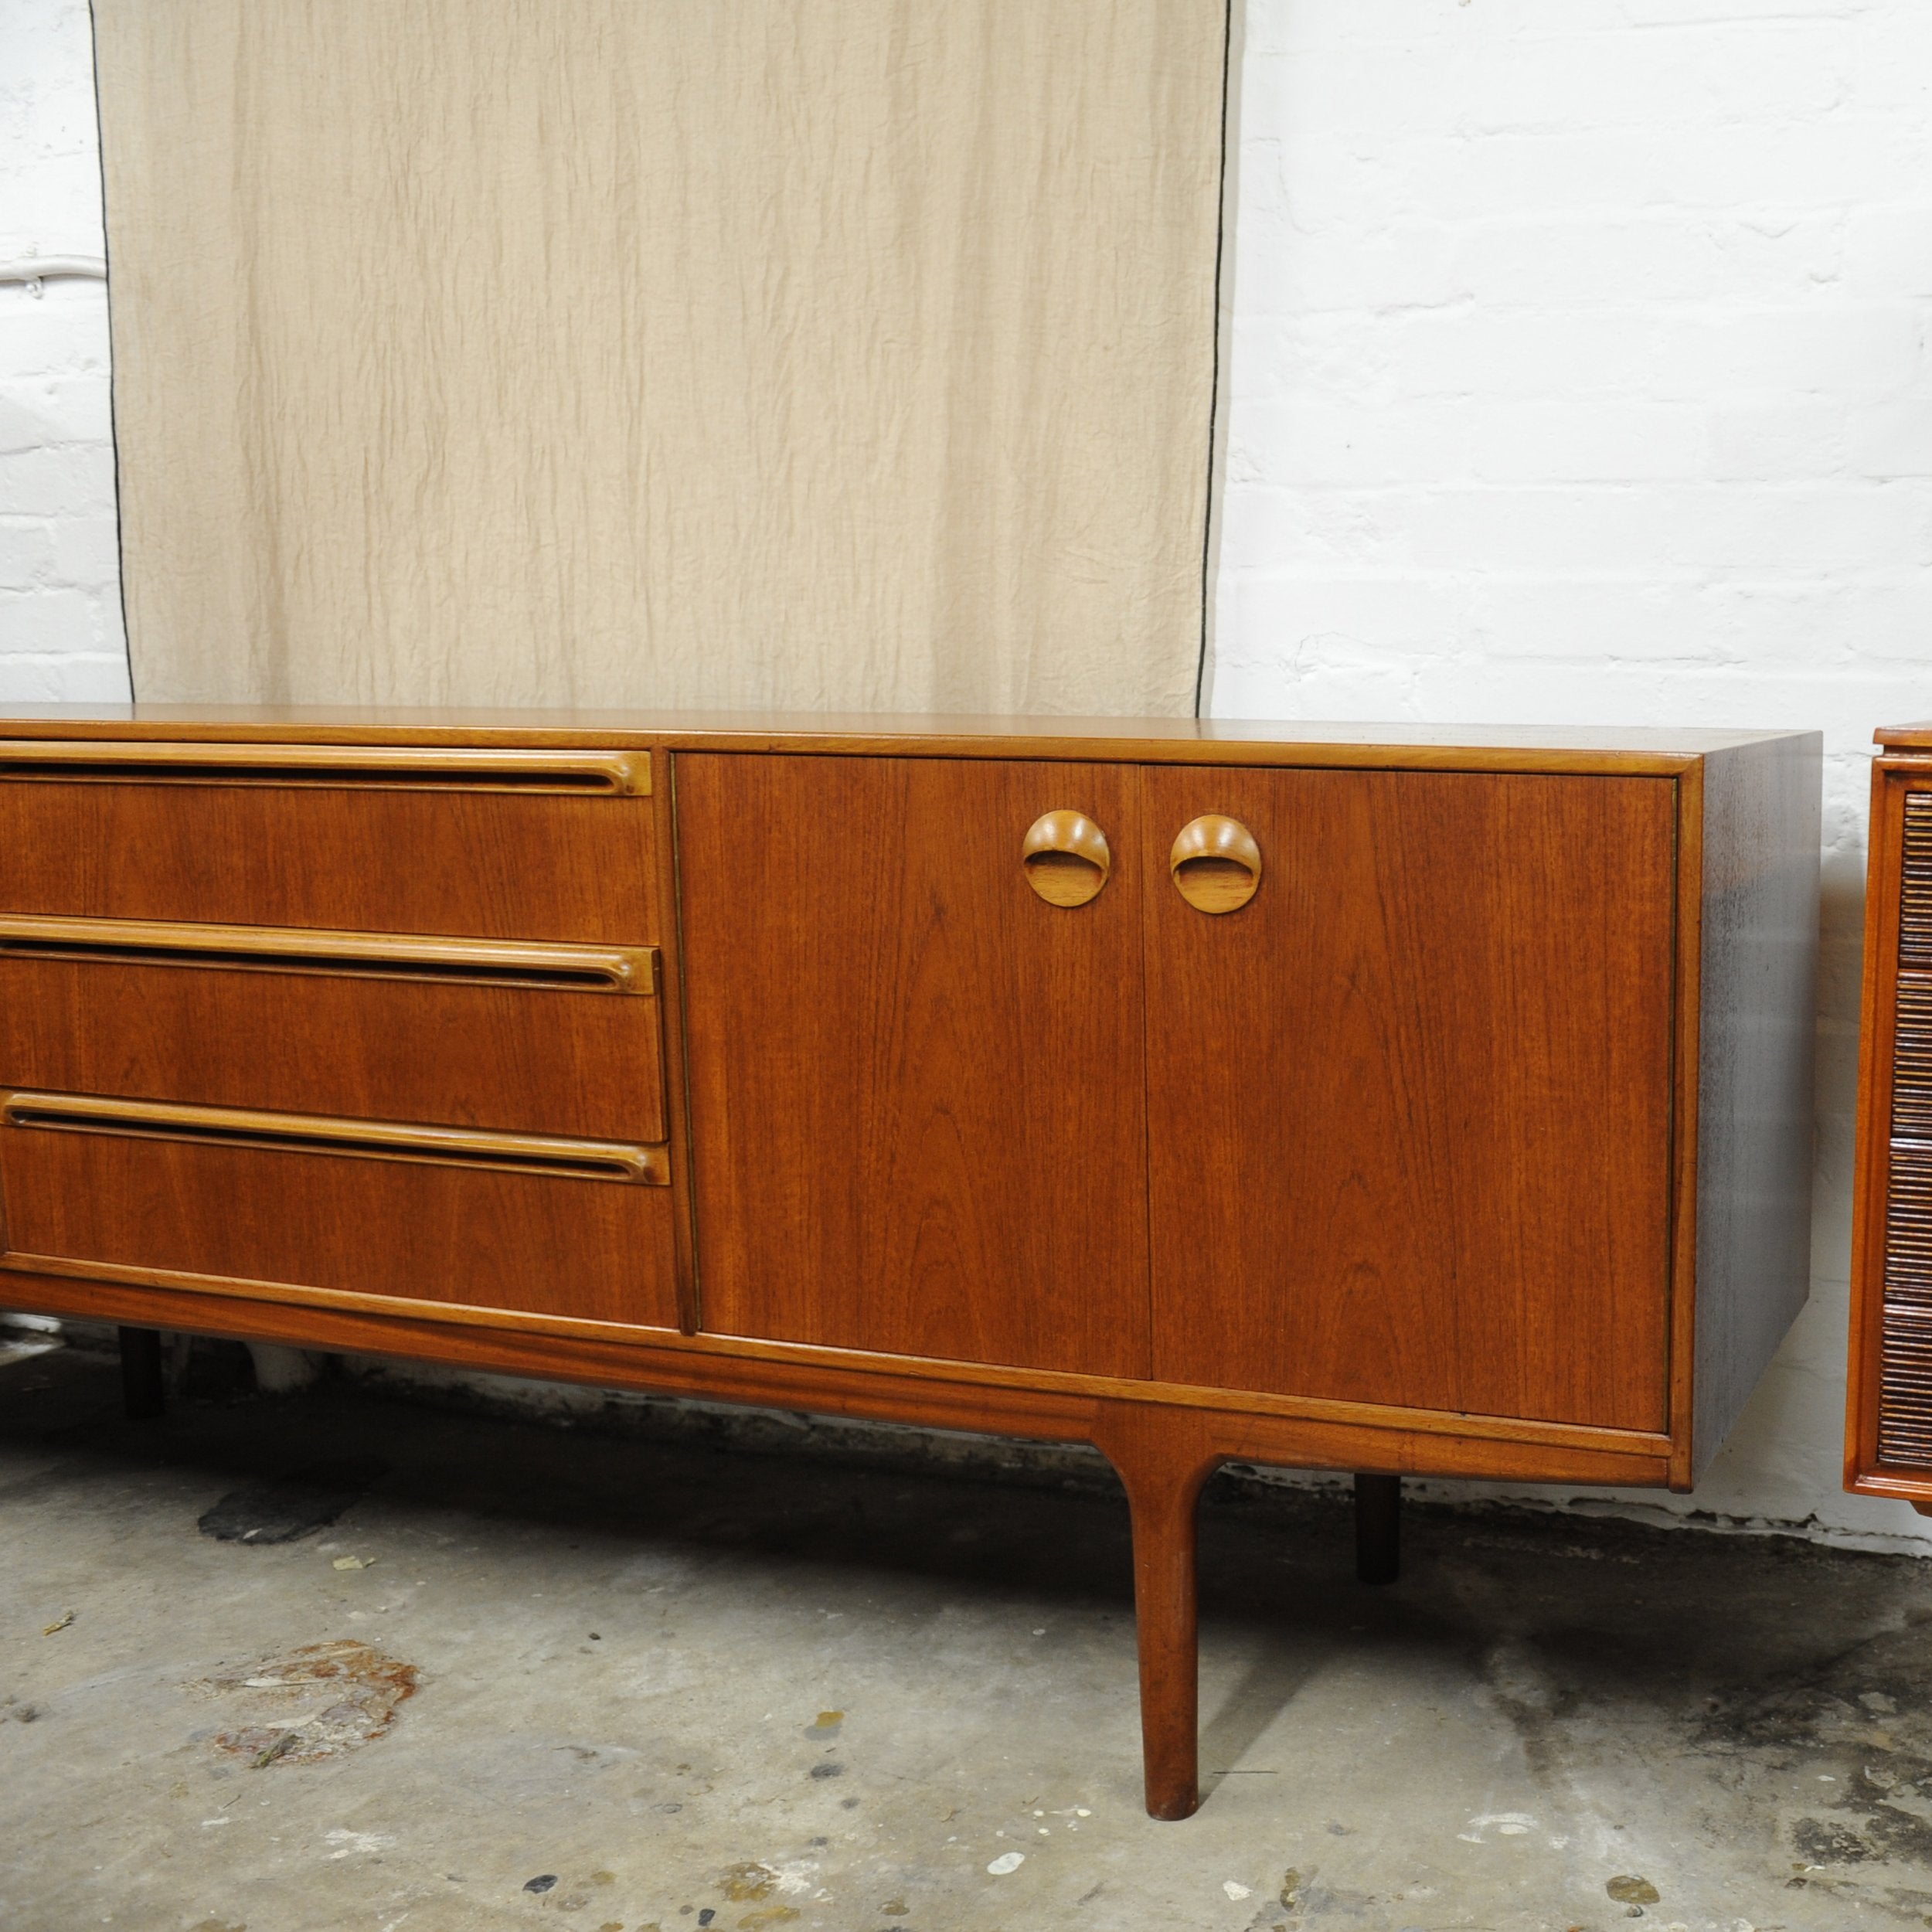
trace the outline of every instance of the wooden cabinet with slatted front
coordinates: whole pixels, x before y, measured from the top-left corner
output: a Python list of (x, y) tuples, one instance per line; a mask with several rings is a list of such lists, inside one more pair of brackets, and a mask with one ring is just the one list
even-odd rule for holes
[(49, 1312), (1099, 1446), (1121, 1475), (1134, 1522), (1148, 1808), (1178, 1818), (1196, 1804), (1193, 1506), (1205, 1476), (1230, 1459), (1354, 1471), (1379, 1526), (1404, 1474), (1687, 1488), (1719, 1444), (1804, 1295), (1819, 790), (1815, 734), (1374, 730), (1213, 723), (52, 711), (0, 721), (0, 1299)]
[(1909, 1500), (1932, 1515), (1932, 723), (1879, 730), (1872, 784), (1854, 1220), (1845, 1482), (1848, 1490)]

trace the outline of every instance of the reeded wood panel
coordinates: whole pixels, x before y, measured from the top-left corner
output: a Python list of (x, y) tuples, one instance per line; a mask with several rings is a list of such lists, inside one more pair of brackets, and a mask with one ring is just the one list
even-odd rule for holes
[(0, 950), (0, 1085), (655, 1142), (667, 1138), (658, 998), (618, 993), (440, 984), (298, 973), (12, 957)]
[[(1143, 864), (1155, 876), (1145, 899), (1155, 1373), (1165, 1379), (1637, 1429), (1662, 1429), (1666, 1414), (1675, 787), (1658, 779), (1158, 770), (1146, 774)], [(1266, 867), (1257, 896), (1238, 912), (1206, 917), (1165, 883), (1175, 833), (1202, 813), (1227, 814), (1252, 832)]]
[[(1932, 791), (1913, 791), (1902, 799), (1896, 951), (1879, 968), (1894, 978), (1887, 1182), (1883, 1207), (1884, 1239), (1877, 1427), (1878, 1461), (1912, 1470), (1932, 1469)], [(1884, 948), (1885, 936), (1879, 931), (1868, 942)]]
[[(1893, 1060), (1892, 1133), (1895, 1141), (1932, 1142), (1932, 973), (1902, 971), (1897, 975)], [(1932, 889), (1925, 896), (1932, 902)]]
[(1880, 1461), (1917, 1469), (1932, 1468), (1932, 1144), (1894, 1140), (1891, 1151), (1884, 1271), (1878, 1447)]
[[(807, 757), (682, 755), (675, 762), (703, 1325), (718, 1332), (1011, 1365), (1141, 1376), (1148, 1366), (1138, 874), (1130, 855), (1138, 774), (1131, 767)], [(1099, 895), (1077, 907), (1049, 904), (1029, 885), (1023, 858), (1029, 828), (1053, 810), (1084, 813), (1121, 854)]]
[(1903, 800), (1897, 957), (1901, 968), (1932, 967), (1932, 791), (1908, 791)]
[(0, 1128), (0, 1189), (4, 1190), (7, 1265), (32, 1270), (43, 1257), (99, 1267), (223, 1278), (664, 1327), (675, 1325), (671, 1189), (602, 1181), (9, 1125)]
[(649, 799), (401, 790), (8, 779), (0, 770), (0, 912), (359, 930), (637, 945), (656, 940), (652, 814)]

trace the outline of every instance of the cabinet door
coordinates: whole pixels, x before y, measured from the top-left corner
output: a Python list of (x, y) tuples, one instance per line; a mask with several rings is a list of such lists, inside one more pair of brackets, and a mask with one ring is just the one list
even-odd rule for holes
[[(1031, 762), (748, 754), (682, 754), (675, 769), (695, 1182), (703, 1325), (734, 1335), (975, 1362), (1134, 1376), (1148, 1367), (1145, 1105), (1135, 767)], [(1022, 865), (1023, 841), (1037, 818), (1060, 809), (1086, 814), (1111, 842), (1112, 874), (1096, 898), (1070, 908), (1038, 896)]]
[[(1639, 1429), (1665, 1427), (1675, 787), (1662, 778), (1165, 768), (1146, 774), (1145, 825), (1155, 1374), (1183, 1383)], [(1167, 877), (1175, 835), (1199, 815), (1226, 815), (1251, 832), (1262, 859), (1259, 891), (1238, 911), (1197, 911)]]

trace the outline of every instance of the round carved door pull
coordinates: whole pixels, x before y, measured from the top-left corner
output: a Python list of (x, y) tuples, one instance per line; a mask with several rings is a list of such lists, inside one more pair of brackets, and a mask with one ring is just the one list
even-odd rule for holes
[(1029, 883), (1037, 895), (1048, 903), (1065, 908), (1078, 907), (1096, 897), (1105, 885), (1111, 871), (1111, 850), (1104, 835), (1090, 819), (1077, 811), (1066, 809), (1049, 812), (1037, 819), (1026, 835), (1022, 847), (1022, 864)]
[(1206, 815), (1192, 819), (1177, 835), (1170, 854), (1171, 875), (1177, 890), (1190, 905), (1207, 914), (1226, 914), (1241, 909), (1253, 897), (1261, 880), (1262, 860), (1258, 845), (1250, 831), (1236, 820), (1220, 815)]

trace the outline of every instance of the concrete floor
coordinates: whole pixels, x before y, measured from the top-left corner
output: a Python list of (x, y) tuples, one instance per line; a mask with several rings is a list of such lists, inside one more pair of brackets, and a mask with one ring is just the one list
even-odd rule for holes
[[(1141, 1812), (1124, 1506), (1103, 1488), (1036, 1487), (588, 1433), (406, 1405), (342, 1385), (284, 1398), (181, 1406), (159, 1425), (122, 1422), (112, 1361), (70, 1350), (0, 1364), (0, 1927), (30, 1932), (109, 1924), (149, 1932), (457, 1932), (547, 1922), (584, 1931), (1036, 1932), (1036, 1928), (1597, 1932), (1617, 1926), (1815, 1932), (1932, 1922), (1932, 1563), (1527, 1514), (1412, 1511), (1403, 1583), (1375, 1592), (1354, 1584), (1347, 1511), (1332, 1497), (1211, 1491), (1203, 1513), (1205, 1808), (1192, 1821), (1158, 1825)], [(330, 1529), (274, 1548), (214, 1540), (196, 1526), (223, 1494), (308, 1464), (357, 1458), (386, 1469)]]

